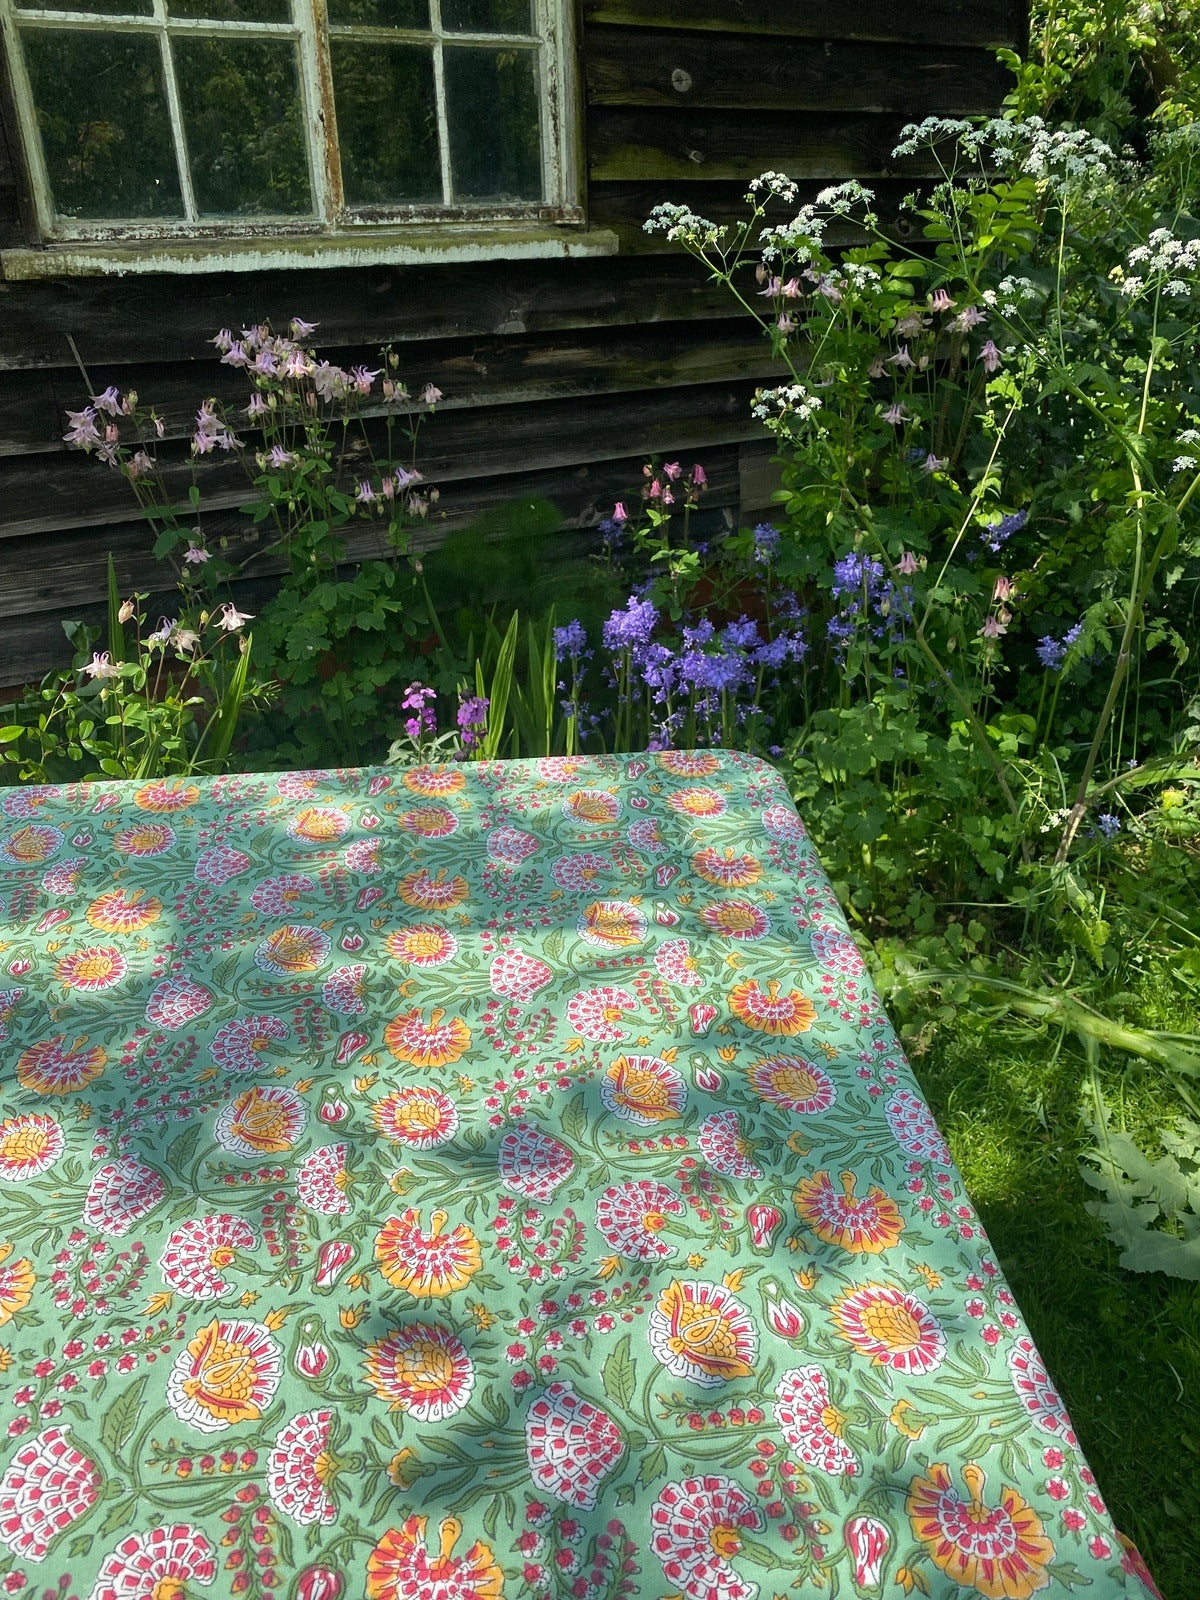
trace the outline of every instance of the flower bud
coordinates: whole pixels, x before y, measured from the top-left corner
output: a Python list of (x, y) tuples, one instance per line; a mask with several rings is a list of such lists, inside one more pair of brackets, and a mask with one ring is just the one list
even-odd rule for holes
[(716, 1006), (708, 1002), (696, 1001), (687, 1009), (692, 1032), (695, 1037), (703, 1037), (707, 1032), (719, 1014)]
[(777, 1207), (763, 1204), (752, 1204), (746, 1208), (746, 1218), (750, 1227), (752, 1247), (757, 1251), (770, 1251), (774, 1234), (785, 1222), (784, 1214)]
[[(336, 1065), (345, 1065), (369, 1045), (369, 1037), (361, 1031), (349, 1030), (340, 1036), (337, 1045), (335, 1059)], [(320, 1112), (322, 1119), (331, 1123), (341, 1119), (326, 1114), (326, 1106), (323, 1105)], [(343, 1116), (346, 1111), (343, 1106)]]
[(859, 1515), (847, 1520), (843, 1532), (844, 1541), (854, 1563), (856, 1585), (861, 1589), (876, 1588), (881, 1582), (883, 1559), (891, 1543), (891, 1535), (886, 1525), (877, 1518), (866, 1515)]
[(318, 1258), (318, 1269), (315, 1282), (318, 1288), (327, 1288), (335, 1283), (346, 1266), (354, 1259), (355, 1253), (354, 1247), (348, 1241), (335, 1239), (328, 1241), (321, 1247)]
[(296, 1591), (297, 1600), (337, 1600), (343, 1591), (344, 1583), (342, 1575), (325, 1565), (314, 1565), (304, 1570), (298, 1577)]
[(796, 1342), (804, 1333), (805, 1319), (799, 1308), (784, 1296), (777, 1282), (767, 1278), (760, 1286), (764, 1315), (769, 1326), (777, 1336), (789, 1342)]

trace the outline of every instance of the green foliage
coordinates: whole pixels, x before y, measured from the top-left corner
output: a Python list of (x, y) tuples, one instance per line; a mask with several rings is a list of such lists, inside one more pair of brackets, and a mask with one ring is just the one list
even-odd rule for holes
[(1085, 1153), (1089, 1164), (1081, 1165), (1082, 1178), (1105, 1198), (1089, 1203), (1086, 1209), (1105, 1223), (1110, 1238), (1121, 1249), (1120, 1266), (1135, 1272), (1164, 1272), (1171, 1276), (1200, 1282), (1200, 1124), (1184, 1119), (1176, 1130), (1163, 1130), (1161, 1138), (1169, 1153), (1155, 1163), (1147, 1159), (1128, 1136), (1111, 1128), (1101, 1101), (1100, 1116), (1092, 1125), (1097, 1145)]

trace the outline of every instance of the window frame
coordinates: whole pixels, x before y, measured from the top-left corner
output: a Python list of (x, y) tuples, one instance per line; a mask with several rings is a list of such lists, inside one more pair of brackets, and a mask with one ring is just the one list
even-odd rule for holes
[[(36, 249), (59, 258), (66, 271), (198, 270), (209, 264), (227, 270), (306, 264), (365, 264), (370, 260), (613, 253), (616, 240), (609, 234), (587, 234), (582, 198), (581, 93), (576, 47), (577, 22), (573, 0), (533, 0), (538, 61), (544, 199), (524, 202), (347, 206), (342, 195), (329, 43), (342, 32), (329, 24), (326, 0), (291, 0), (291, 21), (282, 23), (238, 23), (167, 17), (166, 0), (152, 0), (153, 14), (139, 18), (16, 6), (15, 0), (0, 0), (0, 34), (5, 46), (10, 109), (21, 149)], [(301, 112), (315, 216), (188, 217), (177, 219), (95, 219), (60, 217), (55, 210), (40, 138), (32, 89), (17, 34), (19, 23), (36, 28), (67, 24), (71, 33), (114, 30), (158, 38), (165, 58), (171, 36), (289, 38), (297, 42)], [(441, 58), (440, 0), (430, 0), (431, 30), (385, 30), (398, 41), (433, 44), (443, 191), (448, 181), (447, 121)], [(185, 209), (194, 211), (182, 114), (172, 73), (165, 73), (165, 94)], [(0, 251), (0, 263), (9, 277), (44, 276), (23, 250)], [(453, 43), (488, 45), (516, 42), (518, 35), (452, 32)], [(150, 246), (159, 266), (149, 269), (137, 246)], [(372, 30), (355, 23), (344, 36), (361, 37)]]

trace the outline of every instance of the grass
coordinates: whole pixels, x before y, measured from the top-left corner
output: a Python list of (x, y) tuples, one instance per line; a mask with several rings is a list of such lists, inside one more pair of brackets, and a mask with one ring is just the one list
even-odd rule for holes
[[(1079, 1175), (1079, 1157), (1091, 1140), (1083, 1116), (1089, 1065), (1074, 1039), (960, 1021), (913, 1061), (918, 1077), (949, 1142), (1024, 1315), (1068, 1408), (1117, 1526), (1139, 1546), (1166, 1600), (1194, 1600), (1200, 1563), (1200, 1284), (1122, 1270), (1100, 1224), (1083, 1209), (1091, 1193)], [(1155, 1131), (1179, 1115), (1180, 1104), (1158, 1070), (1113, 1052), (1100, 1062), (1100, 1082), (1113, 1116), (1150, 1155), (1160, 1155)], [(1144, 1025), (1183, 1030), (1194, 1024), (1163, 974), (1138, 996)]]

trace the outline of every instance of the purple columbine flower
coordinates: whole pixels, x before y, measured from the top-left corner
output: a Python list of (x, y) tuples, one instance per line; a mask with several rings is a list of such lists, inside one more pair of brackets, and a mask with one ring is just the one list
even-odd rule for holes
[(993, 340), (989, 339), (982, 345), (978, 358), (984, 362), (986, 372), (990, 374), (995, 372), (1002, 365), (1002, 357)]
[(64, 441), (73, 446), (88, 449), (102, 442), (100, 433), (96, 425), (96, 411), (91, 405), (78, 412), (67, 412), (71, 428), (63, 435)]
[(894, 426), (899, 426), (911, 420), (911, 415), (902, 402), (895, 402), (881, 414), (884, 421)]
[(293, 317), (290, 323), (290, 333), (294, 339), (308, 338), (320, 324), (307, 321), (298, 317)]

